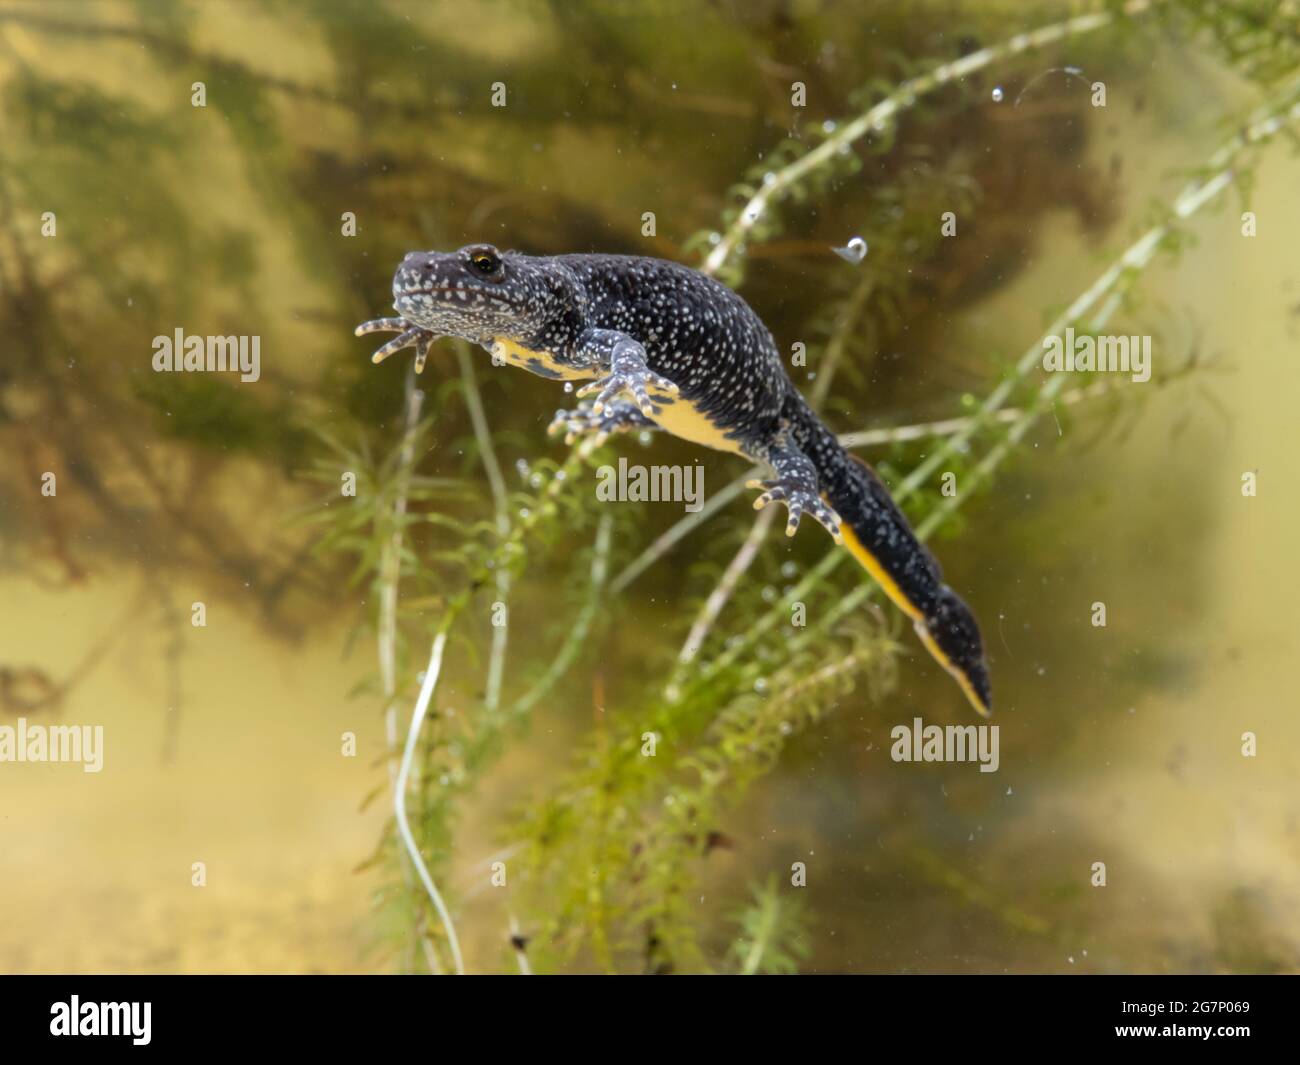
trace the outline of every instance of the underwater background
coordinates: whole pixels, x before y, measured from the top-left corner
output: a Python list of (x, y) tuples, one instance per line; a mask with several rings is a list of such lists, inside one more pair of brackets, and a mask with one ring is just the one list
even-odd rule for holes
[[(1300, 12), (1292, 0), (1107, 4), (967, 2), (106, 2), (2, 0), (0, 41), (0, 724), (103, 726), (103, 767), (0, 762), (0, 972), (427, 972), (725, 972), (1274, 972), (1300, 969), (1300, 732), (1296, 711), (1300, 264)], [(888, 602), (847, 600), (871, 583), (810, 520), (793, 540), (755, 524), (744, 461), (662, 435), (573, 449), (546, 433), (562, 388), (442, 340), (418, 379), (408, 351), (374, 367), (354, 325), (389, 312), (391, 274), (404, 253), (483, 241), (536, 254), (626, 252), (703, 265), (742, 293), (773, 333), (798, 386), (883, 476), (981, 621), (994, 684), (1000, 765), (896, 762), (890, 753), (895, 726), (982, 724)], [(1053, 326), (1152, 338), (1152, 376), (1045, 373), (1034, 355)], [(703, 466), (707, 508), (694, 522), (679, 503), (601, 503), (595, 469), (618, 460)], [(155, 336), (258, 336), (259, 377), (154, 371)], [(455, 924), (455, 947), (394, 821), (394, 783), (431, 646), (442, 633), (446, 651), (404, 791), (412, 834)], [(869, 248), (859, 263), (833, 253), (856, 236)]]

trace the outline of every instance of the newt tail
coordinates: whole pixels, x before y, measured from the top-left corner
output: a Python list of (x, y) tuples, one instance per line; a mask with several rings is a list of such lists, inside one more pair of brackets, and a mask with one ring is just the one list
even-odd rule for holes
[(964, 601), (943, 581), (940, 565), (920, 541), (870, 465), (845, 450), (800, 396), (788, 400), (786, 416), (795, 441), (816, 467), (822, 492), (841, 518), (843, 545), (882, 588), (886, 595), (911, 619), (918, 638), (935, 659), (955, 679), (973, 708), (984, 717), (992, 712), (991, 686), (977, 622)]
[(405, 257), (393, 277), (394, 306), (399, 316), (365, 322), (355, 332), (399, 334), (371, 356), (376, 363), (407, 347), (415, 348), (415, 369), (422, 372), (431, 344), (441, 336), (460, 336), (491, 352), (495, 363), (514, 365), (549, 380), (586, 381), (576, 395), (593, 397), (573, 410), (557, 412), (550, 429), (573, 437), (655, 429), (768, 466), (775, 476), (752, 485), (762, 489), (756, 508), (779, 502), (787, 508), (787, 535), (795, 534), (803, 514), (812, 517), (854, 556), (912, 622), (924, 646), (955, 679), (979, 714), (991, 713), (990, 683), (977, 624), (969, 608), (943, 581), (939, 565), (918, 539), (878, 478), (866, 464), (847, 453), (798, 392), (785, 369), (770, 332), (741, 297), (717, 281), (680, 264), (648, 257), (582, 254), (533, 257), (479, 243), (453, 252), (414, 252)]

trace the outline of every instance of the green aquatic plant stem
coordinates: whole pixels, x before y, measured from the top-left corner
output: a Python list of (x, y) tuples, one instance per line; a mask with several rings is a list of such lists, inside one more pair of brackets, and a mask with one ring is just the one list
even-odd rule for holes
[[(888, 660), (899, 648), (890, 638), (880, 635), (869, 642), (805, 672), (796, 668), (787, 672), (788, 681), (761, 701), (747, 693), (715, 719), (706, 738), (713, 744), (685, 757), (685, 763), (695, 770), (700, 780), (698, 802), (701, 807), (712, 805), (727, 785), (743, 787), (747, 782), (746, 769), (752, 778), (755, 765), (761, 762), (768, 747), (762, 741), (773, 733), (790, 734), (814, 722), (820, 715), (818, 694), (838, 685), (849, 684), (865, 669)], [(745, 742), (736, 746), (735, 754), (724, 754), (730, 732), (739, 728), (750, 728)], [(752, 699), (753, 712), (745, 705)]]
[(760, 474), (762, 468), (755, 466), (720, 490), (710, 494), (699, 511), (687, 515), (678, 521), (654, 541), (632, 562), (628, 564), (610, 584), (611, 593), (617, 595), (683, 539), (711, 517), (741, 495), (745, 489), (745, 482)]
[[(385, 700), (384, 721), (389, 780), (395, 803), (401, 793), (399, 779), (396, 684), (397, 608), (401, 575), (401, 558), (409, 489), (415, 460), (414, 449), (425, 393), (415, 387), (414, 371), (408, 368), (404, 383), (405, 416), (402, 440), (399, 451), (396, 479), (396, 491), (391, 514), (392, 529), (383, 546), (379, 567), (379, 609), (377, 645), (382, 692)], [(408, 888), (412, 887), (412, 868), (405, 862), (399, 862), (403, 878)], [(433, 957), (431, 944), (417, 927), (417, 934), (427, 957)]]
[[(654, 541), (610, 583), (610, 593), (617, 595), (703, 523), (743, 494), (747, 481), (761, 474), (761, 468), (754, 465), (720, 490), (710, 494), (700, 511), (689, 514), (680, 519)], [(968, 427), (976, 417), (971, 415), (928, 422), (859, 431), (842, 434), (836, 439), (845, 447), (851, 449), (895, 444), (954, 434)], [(1061, 395), (1059, 402), (1068, 406), (1112, 392), (1115, 386), (1107, 381), (1075, 389)], [(1003, 408), (991, 420), (1004, 423), (1014, 421), (1023, 412), (1015, 408)]]
[[(493, 501), (494, 517), (498, 538), (505, 540), (510, 531), (509, 506), (507, 488), (496, 453), (474, 370), (473, 360), (466, 342), (457, 339), (455, 346), (461, 374), (464, 397), (474, 431), (483, 468), (488, 479)], [(499, 625), (494, 624), (486, 687), (485, 704), (488, 711), (493, 712), (499, 707), (504, 673), (509, 627), (508, 603), (510, 590), (510, 572), (507, 566), (499, 566), (494, 573), (497, 601), (508, 608)]]
[(753, 975), (757, 972), (771, 941), (774, 937), (778, 926), (779, 906), (779, 898), (774, 892), (763, 895), (760, 903), (757, 923), (750, 946), (741, 969), (741, 975)]
[[(700, 511), (689, 514), (676, 522), (653, 542), (610, 583), (610, 593), (617, 595), (703, 523), (743, 494), (747, 481), (761, 474), (761, 467), (754, 466), (708, 497)], [(850, 449), (894, 444), (950, 435), (966, 428), (975, 419), (973, 415), (892, 427), (857, 431), (840, 435), (837, 439), (845, 447)], [(1107, 381), (1075, 389), (1061, 395), (1059, 402), (1068, 406), (1112, 392), (1115, 386)], [(1013, 408), (1003, 408), (991, 419), (997, 422), (1012, 422), (1023, 412)]]
[(590, 592), (587, 600), (571, 627), (563, 645), (544, 675), (531, 689), (514, 704), (511, 716), (521, 716), (528, 713), (554, 686), (570, 667), (585, 644), (599, 610), (608, 570), (608, 561), (612, 536), (612, 517), (606, 513), (601, 519), (597, 529), (591, 572)]
[[(1171, 247), (1178, 227), (1233, 185), (1242, 151), (1271, 137), (1300, 118), (1300, 103), (1294, 86), (1278, 94), (1242, 131), (1216, 152), (1202, 170), (1204, 176), (1188, 184), (1172, 202), (1166, 220), (1151, 227), (1118, 256), (1027, 351), (1012, 371), (1019, 378), (1027, 378), (1041, 363), (1044, 339), (1074, 324), (1094, 332), (1103, 329), (1122, 304), (1121, 297), (1150, 265), (1161, 249)], [(1074, 378), (1066, 374), (1048, 374), (1030, 402), (1009, 416), (1003, 404), (1012, 393), (1012, 385), (1005, 381), (993, 390), (977, 417), (961, 426), (972, 435), (982, 424), (1011, 421), (1008, 430), (963, 480), (963, 493), (930, 510), (916, 530), (922, 539), (928, 538), (950, 512), (960, 506), (1013, 455), (1030, 429), (1059, 401)], [(770, 629), (787, 616), (790, 603), (812, 589), (816, 581), (805, 580), (801, 585), (712, 662), (692, 682), (691, 695), (705, 700), (704, 682), (748, 655), (738, 677), (726, 679), (733, 690), (745, 692), (753, 675), (764, 667), (749, 655), (761, 628)], [(782, 649), (785, 662), (794, 662), (825, 647), (826, 636), (843, 617), (877, 593), (877, 585), (865, 581)], [(702, 778), (706, 789), (717, 786), (717, 770), (704, 753)], [(793, 696), (796, 706), (809, 703), (797, 686), (770, 698), (772, 704)], [(833, 551), (817, 570), (827, 575), (845, 554)], [(697, 818), (708, 802), (692, 801), (686, 807)], [(1082, 398), (1097, 391), (1090, 388), (1074, 390)], [(918, 483), (912, 479), (908, 492), (915, 492)], [(745, 751), (747, 746), (734, 744), (732, 748)], [(725, 710), (716, 720), (725, 721)]]
[(411, 828), (407, 810), (407, 797), (418, 742), (441, 669), (447, 639), (459, 616), (471, 602), (476, 591), (495, 571), (506, 568), (524, 540), (548, 512), (548, 508), (588, 461), (597, 448), (595, 440), (589, 439), (573, 449), (565, 463), (554, 475), (543, 491), (539, 504), (511, 525), (508, 536), (499, 541), (470, 577), (468, 585), (448, 601), (434, 635), (429, 661), (413, 713), (394, 787), (394, 820), (406, 853), (445, 929), (455, 972), (463, 975), (464, 965), (450, 912), (428, 869)]
[[(1255, 120), (1212, 155), (1204, 167), (1212, 176), (1188, 184), (1174, 201), (1171, 220), (1153, 226), (1112, 263), (1023, 354), (1010, 374), (994, 388), (968, 424), (944, 440), (932, 455), (915, 468), (892, 495), (900, 503), (914, 494), (936, 469), (980, 428), (994, 419), (1018, 383), (1042, 363), (1043, 341), (1091, 314), (1090, 327), (1099, 329), (1118, 305), (1118, 288), (1145, 269), (1173, 230), (1174, 220), (1185, 221), (1232, 184), (1236, 159), (1244, 149), (1267, 140), (1300, 118), (1300, 101), (1295, 100), (1300, 82), (1293, 81), (1255, 114)], [(1051, 375), (1019, 419), (966, 478), (962, 494), (944, 499), (917, 527), (917, 534), (923, 541), (997, 469), (1068, 381), (1068, 374)], [(759, 638), (789, 615), (790, 606), (813, 590), (846, 558), (846, 552), (832, 551), (743, 635), (706, 664), (691, 681), (691, 686), (704, 685), (747, 653)], [(866, 582), (841, 599), (825, 618), (794, 641), (793, 649), (873, 596), (877, 585)]]
[[(750, 197), (706, 257), (700, 270), (711, 275), (717, 273), (745, 242), (749, 232), (771, 205), (783, 198), (793, 186), (808, 174), (831, 162), (836, 155), (872, 132), (885, 129), (899, 114), (915, 104), (920, 97), (974, 73), (998, 61), (1075, 36), (1101, 29), (1115, 22), (1118, 16), (1114, 11), (1101, 11), (1083, 15), (1014, 36), (1006, 41), (974, 52), (901, 83), (895, 90), (860, 116), (846, 123), (815, 148), (778, 170)], [(1126, 18), (1142, 15), (1163, 0), (1131, 0), (1119, 10)]]
[[(858, 431), (839, 435), (838, 442), (848, 449), (895, 444), (952, 435), (969, 427), (977, 416), (972, 415), (893, 427)], [(1073, 389), (1061, 395), (1057, 403), (1071, 405), (1111, 393), (1116, 386), (1107, 380), (1084, 387)], [(988, 420), (999, 423), (1015, 422), (1023, 413), (1023, 409), (1001, 408)]]
[(854, 286), (848, 298), (838, 311), (834, 328), (823, 355), (821, 369), (809, 394), (808, 401), (814, 411), (821, 412), (828, 396), (837, 371), (848, 349), (850, 338), (854, 333), (871, 295), (876, 287), (875, 277), (867, 271)]

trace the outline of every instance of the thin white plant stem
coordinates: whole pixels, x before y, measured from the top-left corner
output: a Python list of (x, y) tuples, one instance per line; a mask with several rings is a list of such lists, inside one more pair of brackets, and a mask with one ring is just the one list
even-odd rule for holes
[(414, 371), (408, 371), (406, 382), (404, 433), (400, 451), (397, 496), (393, 505), (393, 528), (380, 563), (380, 602), (377, 647), (382, 689), (385, 700), (385, 727), (389, 756), (388, 764), (390, 783), (396, 780), (397, 724), (396, 683), (397, 603), (399, 594), (401, 555), (410, 474), (414, 459), (414, 443), (425, 393), (414, 387)]
[(523, 938), (516, 918), (512, 911), (509, 916), (510, 935), (511, 943), (521, 975), (532, 975), (532, 970), (525, 949), (517, 944)]
[(444, 901), (430, 874), (410, 827), (406, 809), (406, 793), (416, 749), (427, 710), (438, 681), (448, 633), (445, 628), (437, 633), (433, 642), (430, 657), (412, 716), (398, 775), (394, 798), (395, 821), (411, 862), (442, 922), (447, 937), (456, 975), (464, 975), (465, 970), (453, 921)]
[(443, 975), (442, 965), (436, 954), (428, 937), (426, 936), (421, 936), (421, 942), (426, 962), (432, 975)]
[(741, 579), (752, 563), (770, 530), (779, 508), (773, 505), (769, 505), (758, 514), (745, 539), (701, 608), (678, 655), (678, 666), (687, 665), (695, 658), (725, 605), (730, 599)]
[[(966, 429), (977, 416), (971, 415), (929, 422), (841, 434), (837, 439), (846, 448), (869, 447), (951, 435)], [(1113, 392), (1116, 386), (1107, 380), (1084, 387), (1072, 389), (1059, 397), (1058, 404), (1071, 405)], [(1014, 422), (1023, 414), (1023, 410), (1015, 408), (1003, 408), (989, 420), (1000, 423)]]
[[(414, 460), (414, 444), (425, 393), (415, 387), (415, 374), (409, 368), (405, 380), (405, 415), (403, 436), (399, 456), (397, 492), (392, 511), (392, 532), (383, 547), (379, 570), (380, 580), (377, 650), (382, 692), (385, 700), (384, 721), (388, 774), (390, 786), (396, 795), (398, 768), (398, 742), (396, 686), (397, 607), (399, 592), (404, 519), (407, 509), (407, 499)], [(407, 888), (412, 887), (412, 872), (406, 862), (398, 862)], [(426, 938), (417, 927), (416, 936), (429, 949)]]

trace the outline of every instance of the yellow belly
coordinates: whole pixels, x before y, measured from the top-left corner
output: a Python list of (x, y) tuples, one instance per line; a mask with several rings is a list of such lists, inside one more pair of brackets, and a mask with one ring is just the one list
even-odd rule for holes
[[(651, 389), (651, 395), (660, 407), (660, 413), (653, 418), (657, 424), (672, 435), (717, 450), (739, 454), (739, 449), (735, 441), (726, 438), (723, 433), (688, 400), (681, 396), (664, 396)], [(533, 351), (508, 338), (493, 338), (493, 354), (509, 364), (537, 373), (539, 369), (558, 380), (591, 380), (601, 375), (598, 371), (591, 369), (578, 369), (556, 360), (551, 352)]]
[[(672, 435), (717, 450), (738, 454), (740, 450), (736, 441), (730, 439), (689, 400), (679, 394), (674, 397), (662, 397), (673, 402), (659, 402), (660, 413), (653, 416), (655, 422)], [(652, 399), (658, 401), (661, 397), (651, 390)]]
[(546, 372), (542, 376), (552, 376), (558, 380), (589, 380), (598, 376), (598, 372), (590, 369), (579, 369), (556, 360), (551, 352), (543, 351), (533, 351), (522, 346), (513, 340), (498, 337), (493, 339), (493, 355), (504, 360), (507, 364), (535, 372), (540, 368)]

